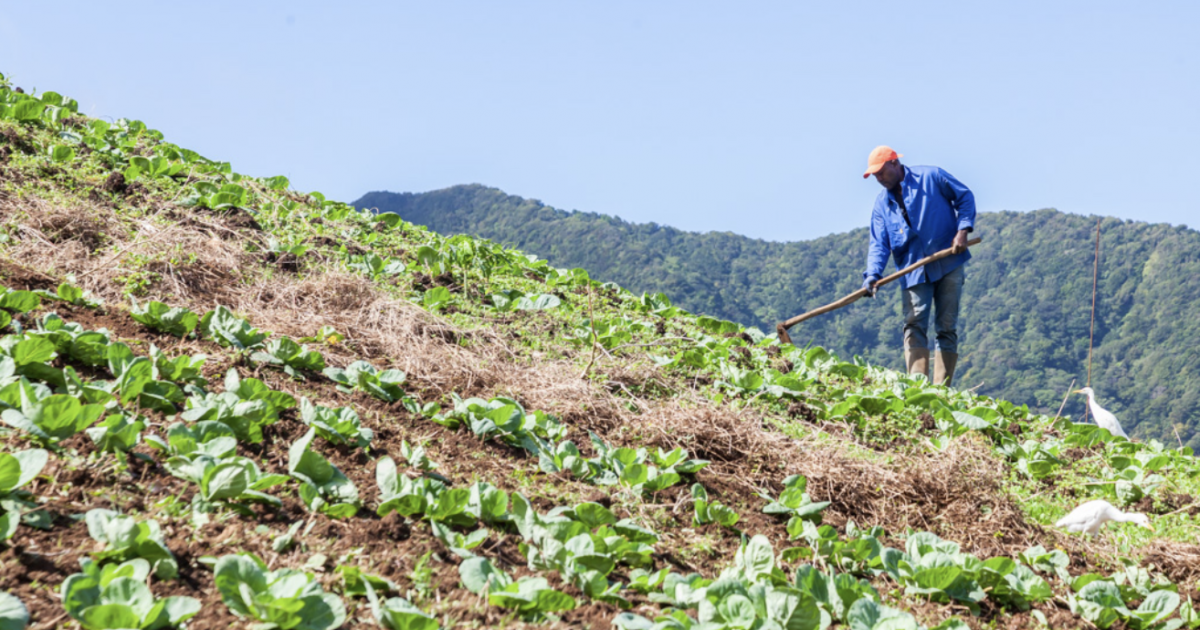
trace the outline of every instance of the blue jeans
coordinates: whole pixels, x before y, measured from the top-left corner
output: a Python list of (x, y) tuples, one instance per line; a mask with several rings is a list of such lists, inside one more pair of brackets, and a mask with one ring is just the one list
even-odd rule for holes
[(936, 349), (942, 352), (957, 353), (957, 324), (960, 308), (960, 300), (965, 277), (965, 265), (959, 267), (936, 282), (927, 282), (902, 290), (905, 323), (903, 331), (905, 349), (929, 348), (927, 332), (929, 324), (930, 311), (936, 308), (936, 315), (934, 319), (936, 334)]

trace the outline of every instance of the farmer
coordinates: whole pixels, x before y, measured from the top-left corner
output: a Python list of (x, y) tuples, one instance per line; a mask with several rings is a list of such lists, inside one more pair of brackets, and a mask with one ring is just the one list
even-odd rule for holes
[(928, 375), (930, 354), (927, 333), (931, 311), (935, 311), (936, 349), (933, 383), (951, 385), (958, 355), (957, 323), (965, 274), (965, 264), (970, 257), (967, 247), (968, 233), (973, 232), (976, 212), (973, 192), (941, 168), (929, 166), (903, 166), (898, 159), (903, 156), (887, 146), (879, 146), (870, 153), (864, 179), (872, 175), (884, 188), (875, 201), (870, 224), (870, 240), (863, 287), (872, 298), (891, 253), (898, 268), (902, 268), (938, 251), (952, 247), (955, 254), (910, 272), (900, 279), (905, 321), (903, 332), (906, 366), (909, 373)]

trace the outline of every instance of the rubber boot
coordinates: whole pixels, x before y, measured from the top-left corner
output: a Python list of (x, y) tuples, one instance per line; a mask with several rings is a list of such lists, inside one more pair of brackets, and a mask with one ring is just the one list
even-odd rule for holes
[(938, 351), (936, 354), (936, 359), (934, 367), (934, 383), (939, 385), (951, 386), (958, 356), (956, 353)]
[(905, 348), (905, 358), (908, 374), (920, 374), (929, 377), (929, 362), (930, 354), (928, 348)]

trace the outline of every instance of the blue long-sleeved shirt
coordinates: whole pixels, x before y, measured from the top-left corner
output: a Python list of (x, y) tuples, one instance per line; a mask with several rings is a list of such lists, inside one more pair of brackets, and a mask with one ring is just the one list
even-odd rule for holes
[[(943, 169), (929, 166), (904, 166), (905, 176), (900, 185), (911, 226), (906, 222), (899, 205), (889, 190), (881, 191), (873, 207), (870, 228), (870, 242), (864, 279), (878, 279), (883, 276), (889, 253), (893, 255), (897, 268), (903, 268), (926, 256), (952, 246), (954, 237), (959, 230), (973, 231), (976, 213), (973, 192)], [(906, 288), (926, 282), (934, 282), (966, 263), (971, 257), (968, 251), (941, 259), (907, 274), (900, 281), (901, 287)]]

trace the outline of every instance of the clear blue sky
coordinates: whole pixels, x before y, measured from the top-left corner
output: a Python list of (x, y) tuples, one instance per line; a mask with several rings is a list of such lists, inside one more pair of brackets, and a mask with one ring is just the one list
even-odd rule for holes
[(253, 175), (288, 175), (296, 187), (350, 202), (368, 190), (420, 191), (476, 181), (561, 208), (601, 212), (693, 230), (725, 230), (775, 240), (802, 239), (865, 225), (878, 185), (860, 177), (868, 151), (880, 142), (895, 146), (910, 164), (940, 164), (974, 189), (982, 210), (1058, 208), (1067, 212), (1200, 225), (1195, 187), (1200, 166), (1200, 2), (616, 2), (601, 2), (48, 2), (0, 2), (0, 70), (22, 87), (58, 91), (78, 99), (87, 115), (141, 119), (175, 142)]

